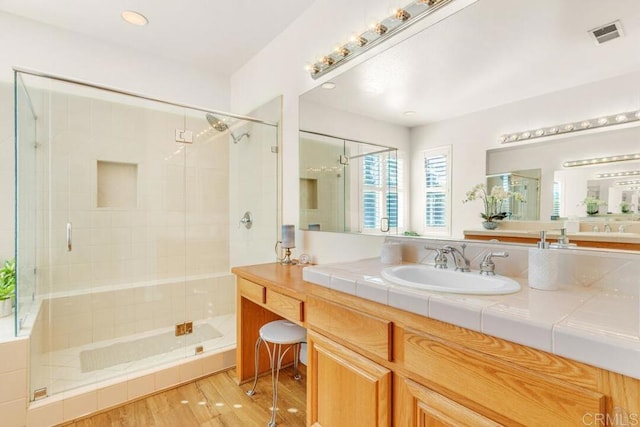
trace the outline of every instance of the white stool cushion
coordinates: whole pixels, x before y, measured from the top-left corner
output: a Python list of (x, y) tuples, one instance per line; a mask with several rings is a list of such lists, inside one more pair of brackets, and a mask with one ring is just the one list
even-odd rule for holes
[(299, 326), (287, 320), (276, 320), (278, 321), (273, 321), (266, 324), (261, 327), (259, 332), (260, 336), (264, 341), (276, 344), (293, 344), (306, 341), (306, 329)]

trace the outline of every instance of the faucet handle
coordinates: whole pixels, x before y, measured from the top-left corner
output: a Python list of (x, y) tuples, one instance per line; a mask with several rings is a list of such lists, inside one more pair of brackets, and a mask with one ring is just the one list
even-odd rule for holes
[(447, 269), (448, 267), (448, 259), (446, 255), (446, 252), (442, 249), (435, 249), (436, 253), (436, 255), (434, 261), (434, 267), (436, 268), (443, 269)]
[(505, 258), (508, 257), (508, 253), (505, 251), (500, 252), (491, 252), (486, 255), (480, 265), (480, 274), (483, 275), (491, 275), (491, 276), (495, 275), (495, 264), (492, 259), (492, 257), (501, 257)]

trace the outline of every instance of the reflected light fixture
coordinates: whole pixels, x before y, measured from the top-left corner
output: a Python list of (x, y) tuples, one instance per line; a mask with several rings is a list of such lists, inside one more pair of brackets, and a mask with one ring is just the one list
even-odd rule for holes
[(640, 185), (640, 180), (632, 180), (628, 181), (620, 181), (616, 182), (616, 185), (623, 186), (636, 185)]
[(601, 173), (594, 175), (598, 179), (611, 178), (615, 178), (633, 176), (640, 176), (640, 170), (634, 170), (632, 171), (615, 172), (605, 173)]
[(336, 83), (332, 82), (326, 82), (321, 85), (321, 87), (324, 89), (330, 90), (335, 88), (336, 87)]
[(394, 9), (391, 15), (382, 20), (377, 22), (364, 32), (357, 33), (347, 42), (343, 44), (330, 53), (306, 67), (312, 78), (316, 79), (361, 54), (433, 13), (454, 0), (416, 0), (403, 7)]
[(121, 17), (128, 23), (138, 26), (144, 26), (148, 24), (148, 20), (145, 16), (138, 12), (130, 10), (126, 10), (121, 13)]
[(628, 125), (631, 123), (640, 124), (640, 110), (628, 112), (620, 113), (607, 116), (557, 125), (512, 133), (504, 134), (499, 137), (499, 142), (503, 144), (511, 143), (526, 140), (531, 140), (537, 138), (552, 137), (558, 135), (565, 135), (588, 130), (599, 129), (613, 126)]
[(640, 160), (640, 154), (626, 154), (624, 155), (618, 155), (595, 158), (586, 159), (570, 161), (565, 162), (561, 165), (566, 168), (571, 167), (577, 167), (584, 166), (597, 165), (609, 163)]

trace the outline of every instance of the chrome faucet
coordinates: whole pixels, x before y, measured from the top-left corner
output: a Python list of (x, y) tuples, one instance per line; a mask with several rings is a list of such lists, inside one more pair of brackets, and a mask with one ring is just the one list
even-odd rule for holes
[(505, 258), (508, 257), (508, 253), (504, 251), (502, 252), (491, 252), (485, 256), (483, 260), (480, 265), (480, 275), (489, 275), (491, 276), (495, 275), (495, 264), (492, 259), (492, 257), (501, 257)]
[(599, 232), (599, 228), (598, 225), (595, 225), (592, 227), (592, 231), (595, 232)]
[(607, 233), (612, 231), (609, 223), (606, 223), (604, 226), (604, 232), (608, 232)]
[(470, 272), (470, 261), (466, 258), (464, 252), (467, 244), (461, 244), (462, 251), (452, 246), (447, 245), (442, 248), (442, 252), (446, 254), (448, 253), (452, 254), (456, 267), (456, 271), (466, 272)]
[(624, 224), (623, 224), (619, 226), (618, 231), (618, 232), (623, 233), (626, 231), (626, 228)]
[(442, 249), (433, 249), (436, 251), (436, 255), (434, 261), (434, 267), (440, 269), (447, 269), (448, 267), (448, 259), (445, 253)]

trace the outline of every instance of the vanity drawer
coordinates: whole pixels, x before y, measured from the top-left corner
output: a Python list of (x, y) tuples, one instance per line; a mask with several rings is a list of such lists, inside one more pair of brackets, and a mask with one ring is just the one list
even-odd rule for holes
[(606, 414), (606, 399), (604, 395), (527, 369), (496, 357), (477, 352), (427, 334), (407, 329), (403, 335), (404, 365), (410, 371), (421, 376), (430, 383), (436, 384), (493, 413), (496, 418), (526, 425), (548, 425), (549, 420), (554, 420), (554, 425), (580, 425), (584, 414)]
[(253, 282), (252, 282), (240, 277), (238, 277), (237, 281), (238, 291), (241, 296), (259, 304), (264, 304), (266, 300), (266, 288)]
[(287, 296), (271, 290), (267, 290), (266, 297), (266, 305), (268, 309), (276, 313), (289, 320), (302, 322), (304, 320), (303, 305), (303, 301)]
[(320, 299), (311, 298), (307, 300), (307, 323), (314, 328), (325, 332), (351, 344), (356, 343), (358, 347), (377, 356), (390, 361), (392, 360), (392, 322), (356, 311), (344, 306)]

